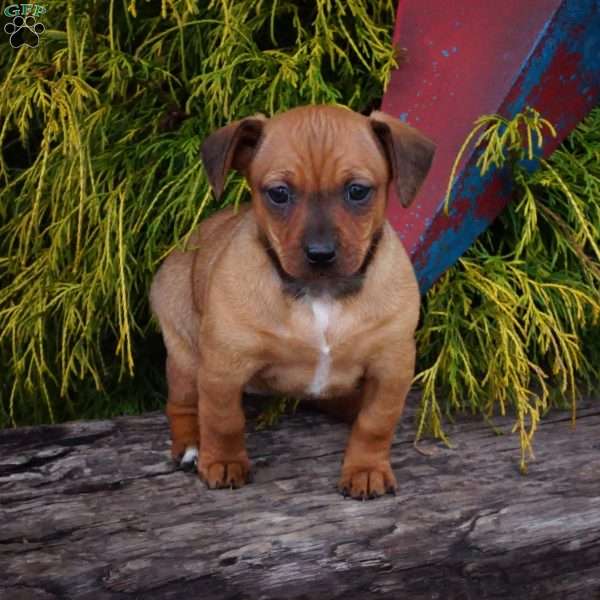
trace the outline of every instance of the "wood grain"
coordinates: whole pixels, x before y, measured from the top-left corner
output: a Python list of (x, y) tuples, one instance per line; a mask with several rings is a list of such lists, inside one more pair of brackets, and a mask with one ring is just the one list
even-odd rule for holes
[(536, 456), (526, 477), (518, 473), (518, 438), (510, 434), (511, 418), (496, 418), (495, 423), (507, 435), (497, 435), (479, 419), (462, 419), (448, 426), (453, 448), (426, 441), (427, 457), (413, 449), (414, 423), (410, 415), (399, 426), (391, 461), (400, 485), (399, 495), (366, 502), (343, 499), (335, 490), (348, 428), (318, 413), (303, 411), (283, 419), (275, 429), (257, 432), (249, 422), (248, 449), (255, 466), (254, 482), (241, 490), (208, 491), (194, 475), (176, 470), (169, 457), (166, 419), (160, 414), (47, 427), (0, 431), (0, 598), (14, 600), (157, 598), (248, 599), (388, 598), (399, 599), (595, 599), (600, 598), (600, 405), (589, 403), (580, 411), (575, 432), (567, 412), (547, 415), (535, 439)]

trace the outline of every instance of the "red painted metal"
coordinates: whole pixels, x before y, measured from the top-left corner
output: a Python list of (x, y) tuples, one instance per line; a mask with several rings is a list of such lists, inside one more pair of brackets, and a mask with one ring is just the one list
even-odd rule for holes
[(408, 62), (395, 71), (381, 108), (415, 126), (436, 141), (438, 148), (431, 172), (412, 206), (405, 210), (397, 201), (390, 201), (388, 217), (411, 254), (423, 291), (457, 259), (504, 207), (509, 198), (510, 182), (495, 173), (482, 180), (478, 175), (472, 154), (467, 153), (454, 190), (451, 214), (445, 216), (441, 210), (452, 164), (459, 149), (478, 116), (497, 112), (510, 117), (530, 104), (555, 124), (560, 138), (544, 147), (545, 152), (550, 151), (600, 99), (600, 8), (597, 0), (506, 0), (499, 2), (464, 0), (399, 0), (394, 43), (408, 50)]

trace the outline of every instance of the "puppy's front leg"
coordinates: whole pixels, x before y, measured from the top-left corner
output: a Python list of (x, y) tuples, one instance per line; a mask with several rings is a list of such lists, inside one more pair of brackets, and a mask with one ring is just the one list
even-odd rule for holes
[(378, 359), (368, 368), (362, 405), (353, 426), (345, 454), (341, 477), (338, 486), (341, 493), (357, 499), (364, 499), (378, 497), (388, 492), (395, 493), (397, 486), (396, 480), (391, 468), (389, 458), (390, 448), (398, 421), (403, 411), (406, 397), (411, 385), (414, 374), (415, 345), (413, 340), (400, 345), (395, 351), (386, 350), (386, 355)]
[(246, 452), (244, 436), (245, 418), (242, 406), (242, 395), (243, 383), (237, 381), (232, 373), (219, 373), (203, 367), (200, 372), (198, 385), (199, 398), (200, 458), (198, 465), (198, 471), (200, 476), (210, 489), (225, 488), (239, 488), (246, 483), (250, 470), (250, 463)]

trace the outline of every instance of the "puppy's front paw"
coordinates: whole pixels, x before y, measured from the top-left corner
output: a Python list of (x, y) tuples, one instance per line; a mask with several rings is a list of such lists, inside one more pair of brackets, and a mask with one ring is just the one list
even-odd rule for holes
[(342, 475), (338, 484), (338, 489), (343, 496), (349, 496), (355, 499), (363, 500), (375, 498), (383, 495), (387, 493), (395, 494), (397, 489), (397, 485), (395, 477), (388, 463), (385, 465), (378, 465), (372, 468), (358, 467), (344, 467), (342, 471)]
[(233, 462), (215, 462), (209, 465), (200, 464), (198, 470), (199, 476), (206, 484), (209, 489), (220, 489), (224, 488), (235, 489), (239, 488), (249, 481), (250, 469), (250, 464), (246, 461), (237, 461)]

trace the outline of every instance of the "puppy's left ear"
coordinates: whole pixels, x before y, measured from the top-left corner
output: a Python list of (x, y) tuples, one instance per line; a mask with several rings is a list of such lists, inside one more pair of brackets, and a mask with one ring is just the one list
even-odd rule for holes
[(381, 145), (388, 162), (398, 197), (405, 208), (410, 205), (429, 171), (435, 151), (435, 144), (415, 129), (380, 111), (373, 111), (369, 117), (374, 134)]
[(255, 115), (232, 123), (215, 131), (203, 142), (201, 150), (202, 159), (210, 184), (217, 199), (222, 195), (228, 170), (233, 169), (244, 172), (251, 162), (261, 137), (266, 119), (263, 115)]

